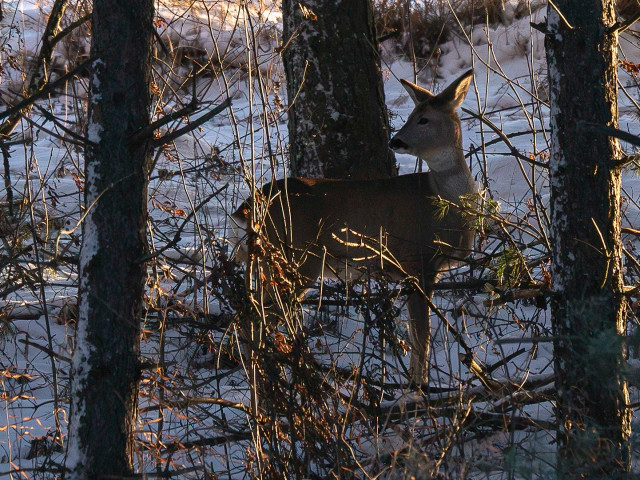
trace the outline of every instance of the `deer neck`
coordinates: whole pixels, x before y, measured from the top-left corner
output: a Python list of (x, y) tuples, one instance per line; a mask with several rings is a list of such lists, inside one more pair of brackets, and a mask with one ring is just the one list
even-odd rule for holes
[(431, 156), (431, 160), (426, 159), (430, 169), (429, 177), (430, 181), (430, 185), (434, 194), (452, 202), (458, 203), (460, 196), (472, 193), (477, 191), (475, 183), (465, 160), (462, 147), (454, 147), (440, 150)]

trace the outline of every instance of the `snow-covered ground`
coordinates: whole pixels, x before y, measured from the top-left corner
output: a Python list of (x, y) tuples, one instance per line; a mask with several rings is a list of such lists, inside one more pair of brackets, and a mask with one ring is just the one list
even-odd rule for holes
[[(177, 478), (201, 478), (206, 468), (225, 478), (242, 478), (252, 464), (248, 420), (242, 406), (249, 404), (245, 370), (234, 365), (215, 368), (221, 346), (234, 332), (214, 325), (229, 318), (232, 308), (212, 292), (219, 284), (204, 288), (197, 281), (210, 275), (216, 279), (230, 214), (248, 193), (248, 180), (260, 183), (282, 175), (287, 135), (283, 70), (274, 48), (280, 43), (280, 13), (268, 2), (255, 2), (245, 23), (245, 11), (232, 2), (198, 2), (185, 14), (183, 1), (159, 9), (157, 27), (164, 41), (185, 55), (214, 58), (212, 71), (197, 83), (198, 98), (215, 105), (231, 95), (233, 113), (222, 114), (160, 153), (151, 179), (149, 208), (154, 222), (150, 231), (153, 249), (160, 250), (188, 218), (179, 243), (162, 254), (153, 266), (148, 292), (149, 316), (144, 326), (144, 361), (167, 366), (145, 373), (141, 387), (139, 434), (141, 449), (138, 459), (140, 472), (159, 468), (185, 472)], [(31, 469), (45, 467), (53, 471), (65, 456), (33, 441), (60, 429), (66, 433), (68, 374), (74, 328), (65, 318), (73, 314), (76, 268), (73, 261), (50, 262), (57, 255), (65, 259), (77, 255), (82, 194), (82, 149), (68, 142), (69, 137), (37, 109), (18, 127), (16, 140), (29, 139), (11, 146), (10, 168), (14, 191), (23, 207), (17, 221), (0, 225), (7, 255), (33, 243), (32, 228), (43, 240), (38, 246), (0, 263), (3, 294), (0, 313), (0, 475), (30, 478), (54, 478)], [(532, 16), (457, 34), (442, 46), (438, 67), (417, 68), (417, 82), (436, 92), (472, 66), (476, 79), (462, 107), (486, 117), (499, 128), (523, 156), (546, 162), (548, 117), (544, 36), (529, 24), (544, 21), (545, 9), (537, 9)], [(442, 280), (467, 280), (491, 271), (498, 276), (518, 263), (517, 254), (529, 260), (534, 280), (544, 281), (546, 265), (534, 261), (545, 256), (544, 246), (535, 243), (549, 201), (545, 169), (517, 160), (489, 126), (468, 113), (461, 113), (464, 142), (473, 174), (506, 219), (524, 228), (509, 233), (521, 248), (521, 255), (489, 236), (478, 240), (477, 249), (494, 256), (493, 266), (477, 272), (463, 266)], [(491, 365), (508, 358), (491, 376), (515, 382), (546, 378), (551, 372), (551, 344), (540, 340), (549, 330), (547, 311), (525, 300), (491, 306), (498, 294), (486, 288), (436, 293), (436, 302), (473, 349), (477, 359)], [(550, 432), (544, 430), (481, 429), (452, 451), (450, 469), (480, 478), (507, 478), (507, 473), (544, 477), (553, 464)], [(350, 308), (323, 312), (319, 317), (332, 321), (310, 339), (311, 350), (320, 362), (345, 369), (362, 366), (366, 374), (392, 382), (403, 383), (402, 364), (408, 360), (384, 345), (376, 329), (366, 327), (367, 311)], [(434, 426), (435, 419), (411, 420), (407, 413), (405, 423), (388, 422), (373, 434), (370, 425), (350, 426), (349, 434), (360, 439), (352, 452), (373, 473), (377, 462), (394, 466), (396, 479), (433, 461), (432, 451), (420, 442)], [(49, 3), (5, 0), (2, 24), (2, 103), (13, 103), (19, 96), (22, 74), (36, 54)], [(401, 126), (414, 106), (398, 79), (414, 79), (416, 67), (399, 56), (388, 42), (382, 54), (386, 97), (395, 129)], [(434, 318), (433, 385), (473, 384), (473, 378), (458, 356), (463, 350)], [(190, 98), (191, 86), (173, 95), (190, 66), (156, 66), (157, 110), (161, 116)], [(64, 92), (38, 104), (81, 134), (84, 79), (64, 87)], [(620, 68), (620, 129), (639, 135), (639, 79)], [(624, 175), (624, 226), (640, 228), (640, 178), (631, 172)], [(59, 46), (55, 59), (57, 77), (88, 51), (88, 39), (79, 35)], [(516, 415), (541, 424), (553, 420), (550, 402), (518, 403)], [(381, 407), (417, 405), (418, 397), (402, 388), (385, 395)], [(640, 64), (640, 40), (630, 32), (619, 39), (625, 60)], [(500, 417), (502, 398), (476, 403), (474, 413)], [(181, 450), (177, 445), (225, 437), (236, 433), (239, 440)], [(416, 170), (416, 158), (397, 155), (401, 175)], [(452, 433), (456, 418), (440, 419)], [(381, 374), (381, 354), (386, 355), (387, 371)], [(308, 306), (309, 323), (317, 316), (313, 306)], [(0, 203), (6, 212), (6, 191), (1, 190)], [(393, 298), (393, 307), (402, 308), (402, 298)], [(194, 318), (209, 315), (209, 326)], [(267, 158), (268, 142), (276, 160)]]

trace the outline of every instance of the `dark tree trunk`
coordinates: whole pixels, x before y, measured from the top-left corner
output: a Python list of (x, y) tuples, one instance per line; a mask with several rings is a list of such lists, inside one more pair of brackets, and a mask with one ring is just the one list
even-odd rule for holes
[(106, 475), (116, 477), (132, 475), (133, 433), (136, 423), (139, 370), (140, 317), (146, 269), (142, 259), (146, 249), (147, 183), (151, 152), (146, 144), (130, 145), (130, 136), (149, 123), (153, 0), (94, 0), (91, 55), (94, 60), (90, 86), (87, 135), (89, 142), (85, 158), (85, 202), (88, 212), (83, 225), (83, 239), (80, 262), (79, 317), (74, 355), (69, 446), (67, 462), (71, 478), (94, 479)]
[(388, 147), (389, 129), (373, 21), (372, 0), (283, 0), (284, 34), (284, 46), (283, 57), (286, 69), (289, 104), (289, 131), (291, 172), (297, 176), (339, 178), (382, 178), (396, 175), (395, 159)]
[(556, 0), (555, 4), (565, 20), (549, 5), (546, 42), (549, 71), (552, 134), (550, 168), (553, 257), (553, 282), (552, 319), (554, 332), (558, 433), (558, 478), (623, 478), (630, 468), (630, 451), (631, 415), (627, 385), (623, 373), (626, 355), (623, 340), (625, 325), (620, 230), (620, 171), (613, 167), (621, 152), (616, 139), (600, 134), (586, 133), (583, 122), (617, 127), (617, 34), (610, 29), (614, 24), (614, 0)]

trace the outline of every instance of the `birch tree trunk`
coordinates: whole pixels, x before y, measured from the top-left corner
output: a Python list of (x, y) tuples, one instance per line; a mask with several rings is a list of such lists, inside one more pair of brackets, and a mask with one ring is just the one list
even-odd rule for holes
[(131, 145), (130, 136), (149, 124), (153, 0), (94, 0), (91, 55), (93, 59), (90, 88), (87, 132), (88, 144), (85, 154), (85, 204), (88, 212), (84, 221), (80, 261), (79, 318), (73, 362), (70, 429), (67, 465), (72, 479), (118, 478), (131, 476), (133, 472), (133, 432), (136, 427), (139, 366), (140, 318), (146, 268), (141, 260), (146, 250), (147, 185), (151, 151), (146, 144)]
[(297, 176), (339, 178), (384, 178), (396, 175), (395, 159), (388, 147), (389, 130), (373, 20), (373, 8), (370, 0), (283, 0), (284, 44), (283, 56), (287, 78), (290, 155), (291, 172)]
[(614, 0), (556, 0), (548, 9), (546, 42), (551, 102), (551, 147), (550, 170), (553, 259), (553, 296), (551, 305), (554, 336), (558, 433), (558, 478), (622, 478), (630, 469), (630, 450), (631, 416), (627, 384), (623, 375), (626, 357), (623, 341), (625, 326), (620, 230), (620, 171), (613, 166), (621, 154), (617, 139), (605, 135), (588, 133), (584, 129), (585, 123), (617, 127), (617, 34), (614, 30)]

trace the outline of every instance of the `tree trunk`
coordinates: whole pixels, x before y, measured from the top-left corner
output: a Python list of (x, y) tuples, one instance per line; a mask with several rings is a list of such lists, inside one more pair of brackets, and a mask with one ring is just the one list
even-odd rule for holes
[(90, 86), (87, 134), (89, 143), (85, 155), (85, 204), (88, 211), (83, 226), (83, 238), (80, 260), (79, 318), (74, 355), (69, 442), (67, 465), (72, 479), (92, 479), (104, 476), (130, 476), (133, 472), (133, 433), (136, 423), (139, 367), (140, 317), (146, 268), (141, 260), (146, 250), (147, 182), (151, 151), (145, 143), (132, 145), (128, 138), (149, 123), (153, 0), (94, 0), (91, 55), (94, 60)]
[(623, 375), (626, 357), (623, 341), (625, 326), (620, 229), (620, 172), (613, 165), (621, 154), (617, 139), (600, 134), (588, 134), (581, 128), (582, 122), (617, 127), (617, 33), (610, 31), (614, 23), (614, 0), (556, 0), (555, 4), (564, 19), (549, 5), (546, 42), (549, 73), (551, 112), (551, 148), (550, 169), (553, 259), (553, 296), (551, 305), (554, 336), (558, 434), (558, 478), (622, 478), (630, 469), (630, 451), (631, 415), (627, 384)]
[(301, 2), (297, 0), (283, 0), (284, 34), (283, 58), (287, 77), (290, 155), (291, 172), (297, 176), (339, 178), (385, 178), (396, 175), (394, 156), (388, 147), (389, 129), (373, 21), (372, 0), (308, 0)]

